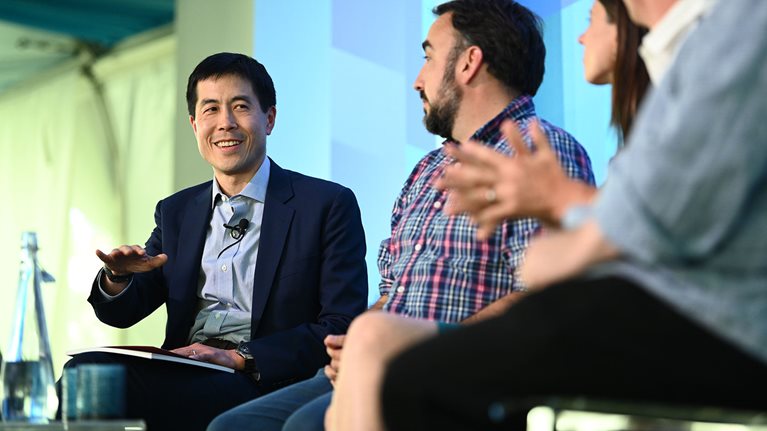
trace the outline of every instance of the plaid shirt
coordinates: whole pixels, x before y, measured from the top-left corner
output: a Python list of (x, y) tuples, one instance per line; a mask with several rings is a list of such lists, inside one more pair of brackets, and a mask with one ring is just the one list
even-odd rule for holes
[[(466, 215), (448, 216), (442, 210), (447, 194), (433, 187), (451, 161), (442, 148), (426, 155), (413, 170), (396, 201), (393, 209), (391, 237), (383, 241), (379, 250), (378, 265), (382, 279), (379, 286), (380, 294), (389, 296), (383, 310), (412, 317), (445, 322), (459, 322), (512, 291), (524, 289), (514, 275), (529, 240), (541, 227), (535, 219), (527, 218), (508, 221), (499, 226), (489, 239), (480, 242), (476, 238), (476, 227)], [(516, 121), (525, 139), (529, 141), (528, 132), (530, 121), (536, 118), (534, 105), (531, 96), (520, 96), (512, 101), (500, 114), (477, 131), (472, 138), (509, 155), (511, 151), (498, 128), (507, 117)], [(594, 184), (589, 157), (584, 149), (571, 135), (543, 120), (538, 120), (569, 176)]]

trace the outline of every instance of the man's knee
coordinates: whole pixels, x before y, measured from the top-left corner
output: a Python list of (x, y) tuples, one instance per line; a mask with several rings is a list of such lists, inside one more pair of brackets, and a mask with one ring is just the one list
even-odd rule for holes
[(325, 413), (330, 403), (332, 394), (329, 393), (320, 397), (305, 405), (292, 414), (286, 421), (282, 431), (322, 431), (325, 429), (324, 424)]
[(215, 418), (207, 427), (207, 431), (225, 431), (235, 429), (235, 425), (232, 421), (228, 411)]
[(282, 429), (285, 420), (280, 410), (273, 410), (268, 407), (264, 407), (259, 405), (256, 400), (247, 403), (234, 408), (219, 415), (211, 421), (207, 428), (207, 431), (226, 431), (244, 429), (255, 429), (261, 431), (278, 431)]

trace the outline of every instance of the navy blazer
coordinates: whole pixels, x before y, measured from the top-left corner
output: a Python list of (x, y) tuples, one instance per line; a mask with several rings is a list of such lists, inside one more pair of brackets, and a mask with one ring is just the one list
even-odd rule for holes
[[(272, 161), (264, 208), (254, 282), (250, 346), (261, 374), (261, 387), (270, 390), (310, 376), (329, 361), (322, 341), (326, 335), (345, 333), (352, 319), (367, 308), (367, 282), (364, 234), (358, 205), (352, 191), (340, 185), (282, 169)], [(111, 326), (126, 328), (143, 319), (164, 303), (167, 311), (166, 333), (163, 348), (171, 349), (187, 345), (190, 331), (198, 311), (198, 280), (206, 232), (211, 218), (212, 180), (181, 191), (158, 202), (155, 213), (156, 226), (146, 244), (147, 254), (167, 253), (168, 263), (152, 272), (135, 274), (129, 289), (112, 301), (104, 301), (95, 280), (89, 300), (98, 318)]]

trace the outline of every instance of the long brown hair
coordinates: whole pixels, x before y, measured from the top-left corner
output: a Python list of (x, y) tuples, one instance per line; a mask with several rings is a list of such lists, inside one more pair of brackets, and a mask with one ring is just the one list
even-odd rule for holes
[(638, 52), (642, 37), (647, 33), (647, 29), (636, 25), (630, 19), (625, 6), (621, 0), (599, 0), (606, 9), (609, 21), (617, 24), (617, 54), (612, 76), (612, 109), (611, 124), (619, 130), (621, 135), (621, 145), (627, 139), (637, 113), (638, 108), (650, 84), (649, 76), (645, 65)]

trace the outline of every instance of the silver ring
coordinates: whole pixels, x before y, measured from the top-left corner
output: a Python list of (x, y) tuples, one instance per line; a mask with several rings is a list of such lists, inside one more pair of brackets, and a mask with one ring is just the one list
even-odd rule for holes
[(196, 356), (196, 351), (194, 350), (192, 350), (192, 356)]
[(497, 198), (497, 194), (493, 188), (488, 188), (485, 192), (484, 196), (485, 196), (486, 201), (489, 203), (493, 203), (495, 202)]

